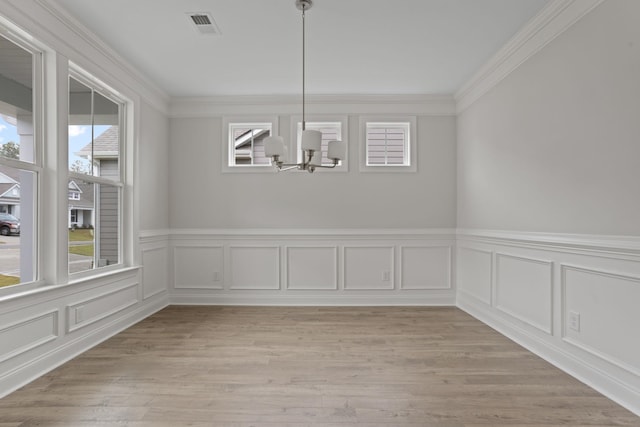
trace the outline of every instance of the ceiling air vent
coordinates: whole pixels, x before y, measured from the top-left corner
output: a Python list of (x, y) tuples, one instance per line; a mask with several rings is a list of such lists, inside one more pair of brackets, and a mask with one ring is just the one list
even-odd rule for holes
[(195, 13), (187, 13), (188, 16), (191, 23), (196, 29), (199, 33), (204, 34), (214, 34), (212, 35), (220, 34), (220, 31), (210, 13), (202, 12), (197, 12)]

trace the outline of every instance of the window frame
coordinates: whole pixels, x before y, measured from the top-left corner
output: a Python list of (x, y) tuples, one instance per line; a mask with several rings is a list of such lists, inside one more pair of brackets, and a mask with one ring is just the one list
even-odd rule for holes
[[(340, 140), (346, 143), (345, 159), (342, 160), (339, 165), (334, 168), (317, 168), (313, 173), (344, 172), (349, 172), (349, 137), (348, 116), (344, 115), (313, 115), (305, 117), (305, 121), (307, 125), (311, 124), (328, 123), (326, 124), (340, 123)], [(293, 162), (301, 162), (301, 146), (300, 135), (302, 120), (302, 115), (293, 115), (291, 118), (291, 142), (295, 147), (295, 158), (291, 154), (291, 147), (289, 150), (290, 154), (289, 159)], [(305, 171), (296, 171), (300, 173)]]
[(275, 136), (279, 135), (278, 116), (223, 116), (221, 143), (221, 171), (224, 173), (273, 173), (277, 170), (271, 164), (257, 165), (252, 164), (248, 165), (231, 165), (230, 162), (232, 153), (231, 148), (231, 125), (246, 125), (269, 124), (271, 127), (271, 136)]
[[(93, 277), (125, 269), (127, 265), (127, 260), (131, 257), (124, 251), (131, 237), (125, 231), (123, 218), (129, 210), (125, 205), (125, 201), (130, 198), (125, 194), (127, 178), (126, 171), (129, 166), (127, 162), (128, 158), (127, 154), (130, 132), (129, 125), (130, 109), (133, 108), (133, 103), (114, 89), (105, 84), (89, 72), (69, 61), (67, 79), (73, 79), (93, 90), (109, 100), (119, 105), (118, 117), (119, 121), (118, 136), (118, 180), (111, 179), (89, 174), (84, 174), (70, 171), (68, 167), (68, 152), (69, 142), (68, 137), (64, 143), (66, 148), (64, 161), (67, 166), (64, 191), (68, 192), (68, 180), (88, 181), (94, 184), (110, 186), (117, 188), (118, 200), (118, 263), (104, 266), (95, 266), (91, 269), (73, 273), (68, 272), (68, 233), (65, 240), (67, 256), (66, 262), (69, 284)], [(65, 211), (65, 215), (69, 215), (68, 202), (60, 209)], [(94, 252), (99, 243), (98, 236), (94, 240)], [(98, 212), (98, 203), (94, 198), (94, 211)], [(69, 126), (68, 119), (69, 113), (67, 108), (65, 123)], [(65, 216), (65, 223), (69, 218)]]
[[(359, 128), (360, 134), (360, 157), (359, 168), (360, 172), (379, 172), (383, 173), (396, 172), (407, 172), (412, 173), (418, 171), (417, 126), (417, 116), (361, 116)], [(397, 124), (408, 125), (408, 140), (404, 144), (406, 152), (405, 155), (408, 156), (408, 164), (402, 165), (368, 165), (368, 150), (367, 129), (370, 124), (390, 125)]]
[[(34, 177), (33, 181), (34, 189), (29, 201), (32, 208), (30, 224), (31, 230), (31, 258), (30, 263), (33, 279), (27, 282), (21, 282), (17, 284), (0, 288), (0, 298), (8, 295), (30, 291), (43, 285), (43, 275), (44, 253), (42, 247), (42, 233), (43, 229), (42, 218), (44, 159), (44, 136), (47, 131), (45, 127), (45, 75), (45, 64), (51, 52), (45, 45), (40, 43), (29, 34), (14, 26), (0, 15), (0, 36), (31, 54), (32, 58), (32, 97), (33, 155), (31, 161), (0, 157), (0, 163), (7, 167), (32, 173)], [(22, 257), (22, 247), (26, 221), (24, 221), (21, 214), (20, 222), (21, 234), (21, 259)], [(24, 192), (20, 190), (20, 200), (21, 206), (24, 199)]]

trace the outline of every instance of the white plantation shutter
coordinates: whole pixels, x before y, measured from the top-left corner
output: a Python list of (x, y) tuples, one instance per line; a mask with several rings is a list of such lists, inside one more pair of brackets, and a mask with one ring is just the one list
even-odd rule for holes
[(408, 166), (410, 163), (409, 142), (410, 134), (409, 136), (410, 123), (380, 123), (370, 122), (366, 124), (366, 166)]
[[(342, 140), (342, 124), (339, 122), (306, 122), (306, 130), (316, 130), (322, 132), (321, 152), (322, 150), (322, 165), (332, 165), (333, 161), (329, 160), (327, 156), (328, 152), (328, 142), (332, 140)], [(300, 147), (302, 130), (302, 124), (298, 122), (298, 147)], [(300, 157), (300, 150), (298, 150), (298, 157)], [(301, 159), (297, 160), (301, 162)]]

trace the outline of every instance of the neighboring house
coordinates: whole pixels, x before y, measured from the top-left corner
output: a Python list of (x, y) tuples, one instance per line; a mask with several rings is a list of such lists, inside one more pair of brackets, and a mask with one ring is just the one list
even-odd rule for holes
[(75, 227), (82, 228), (93, 227), (94, 223), (94, 196), (92, 186), (82, 183), (78, 184), (73, 180), (69, 180), (68, 193), (69, 204), (68, 227), (71, 228)]
[[(78, 188), (83, 194), (90, 192), (95, 199), (91, 201), (92, 213), (95, 212), (95, 206), (99, 204), (99, 215), (93, 215), (91, 224), (97, 231), (96, 257), (108, 263), (118, 263), (118, 236), (119, 220), (118, 209), (119, 199), (118, 188), (114, 186), (89, 184), (87, 189), (83, 189), (83, 184), (79, 183)], [(111, 126), (94, 139), (93, 143), (89, 143), (75, 154), (90, 161), (93, 165), (95, 175), (105, 178), (112, 178), (118, 181), (119, 173), (119, 126)]]
[[(94, 223), (94, 196), (91, 186), (81, 183), (79, 184), (70, 179), (68, 189), (69, 207), (68, 226), (87, 227), (93, 227)], [(21, 195), (19, 177), (19, 171), (0, 165), (0, 213), (8, 213), (20, 219), (20, 197)]]
[(236, 165), (270, 165), (270, 159), (265, 156), (264, 145), (264, 139), (270, 135), (270, 129), (259, 129), (251, 128), (249, 129), (238, 129), (234, 137), (235, 150), (234, 153)]
[(0, 213), (8, 213), (20, 219), (20, 196), (19, 171), (0, 165)]

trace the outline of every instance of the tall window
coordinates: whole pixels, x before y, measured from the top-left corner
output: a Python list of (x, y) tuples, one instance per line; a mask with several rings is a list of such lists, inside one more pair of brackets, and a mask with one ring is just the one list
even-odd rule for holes
[(69, 171), (68, 190), (70, 195), (68, 203), (69, 245), (69, 273), (71, 274), (121, 263), (121, 214), (122, 198), (121, 147), (124, 111), (124, 103), (105, 89), (97, 86), (90, 80), (77, 73), (73, 73), (69, 80), (69, 126), (68, 157)]
[(37, 277), (37, 254), (35, 248), (38, 176), (42, 170), (37, 148), (41, 132), (39, 103), (42, 88), (37, 83), (41, 75), (41, 53), (30, 47), (22, 40), (8, 38), (0, 34), (0, 118), (0, 213), (0, 283), (0, 287), (8, 286), (35, 281)]
[(361, 171), (416, 171), (416, 164), (415, 119), (387, 121), (370, 121), (362, 118), (363, 135), (363, 160), (361, 160)]

